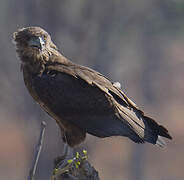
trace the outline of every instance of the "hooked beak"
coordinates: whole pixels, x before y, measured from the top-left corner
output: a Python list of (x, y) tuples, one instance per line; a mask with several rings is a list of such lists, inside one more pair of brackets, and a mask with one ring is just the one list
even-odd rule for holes
[(35, 37), (33, 38), (28, 42), (29, 46), (39, 48), (37, 49), (43, 50), (45, 47), (45, 40), (41, 37)]

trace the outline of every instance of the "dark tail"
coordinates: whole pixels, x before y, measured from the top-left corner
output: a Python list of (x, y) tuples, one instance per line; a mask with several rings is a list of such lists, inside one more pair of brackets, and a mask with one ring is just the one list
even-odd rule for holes
[(157, 122), (156, 122), (152, 119), (146, 116), (143, 116), (143, 120), (148, 127), (146, 128), (145, 131), (146, 131), (147, 128), (150, 129), (145, 134), (145, 136), (148, 132), (149, 135), (144, 137), (146, 141), (150, 142), (151, 143), (155, 144), (161, 147), (165, 147), (166, 145), (166, 144), (162, 137), (169, 138), (167, 139), (172, 139), (172, 138), (168, 132), (168, 130), (164, 127), (161, 125), (157, 124)]
[(165, 147), (166, 145), (166, 144), (162, 137), (169, 138), (167, 139), (172, 139), (172, 138), (169, 134), (167, 129), (164, 127), (160, 125), (151, 118), (144, 116), (143, 112), (139, 110), (135, 109), (129, 109), (125, 107), (121, 106), (119, 109), (120, 116), (124, 119), (121, 121), (125, 121), (129, 126), (132, 132), (133, 133), (130, 133), (128, 137), (132, 140), (137, 143), (140, 143), (149, 142), (149, 143), (158, 145), (160, 147)]

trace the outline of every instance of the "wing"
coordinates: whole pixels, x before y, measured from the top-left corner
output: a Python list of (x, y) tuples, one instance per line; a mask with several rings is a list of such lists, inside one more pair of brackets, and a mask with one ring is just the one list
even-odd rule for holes
[[(139, 109), (135, 103), (128, 98), (122, 90), (117, 87), (113, 85), (113, 82), (109, 80), (109, 79), (98, 72), (95, 71), (89, 68), (71, 63), (72, 64), (68, 64), (64, 65), (58, 64), (47, 66), (47, 68), (48, 72), (55, 73), (55, 74), (60, 73), (66, 74), (70, 76), (70, 78), (76, 79), (81, 82), (86, 84), (91, 91), (93, 89), (94, 96), (97, 97), (96, 101), (98, 101), (99, 96), (98, 98), (97, 94), (101, 94), (108, 100), (111, 105), (110, 109), (111, 108), (115, 109), (119, 116), (119, 110), (121, 109), (126, 112), (132, 110), (136, 112), (139, 116), (143, 115), (143, 112)], [(122, 121), (127, 124), (131, 127), (131, 123), (123, 120), (127, 118), (123, 118)], [(140, 126), (144, 127), (144, 123), (141, 121), (139, 122), (138, 122)], [(94, 91), (94, 88), (98, 89), (98, 93)]]
[[(34, 80), (34, 87), (36, 87), (36, 91), (42, 102), (47, 108), (49, 112), (51, 112), (61, 119), (71, 123), (85, 131), (93, 135), (100, 137), (106, 137), (116, 135), (127, 136), (135, 142), (142, 142), (146, 141), (156, 144), (159, 135), (170, 138), (170, 137), (165, 128), (158, 125), (155, 121), (150, 118), (146, 117), (143, 113), (127, 96), (108, 79), (99, 73), (91, 69), (71, 63), (65, 64), (67, 65), (55, 63), (46, 67), (46, 70), (41, 77), (36, 77)], [(162, 140), (160, 144), (164, 144)]]
[(120, 103), (125, 105), (136, 109), (140, 111), (140, 110), (134, 102), (129, 99), (121, 89), (113, 85), (113, 82), (111, 81), (106, 77), (98, 72), (86, 67), (74, 64), (73, 63), (64, 65), (65, 64), (60, 64), (56, 63), (55, 65), (51, 65), (47, 66), (47, 70), (50, 71), (60, 72), (63, 73), (68, 74), (76, 78), (78, 78), (83, 79), (86, 83), (87, 81), (88, 85), (95, 86), (97, 87), (105, 93), (106, 93), (111, 96), (112, 96), (112, 93), (116, 98), (118, 101), (118, 97)]

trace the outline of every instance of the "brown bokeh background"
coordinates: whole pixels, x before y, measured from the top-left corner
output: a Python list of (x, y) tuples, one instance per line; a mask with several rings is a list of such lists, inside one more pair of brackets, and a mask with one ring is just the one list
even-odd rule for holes
[(27, 177), (33, 156), (34, 148), (39, 135), (40, 124), (43, 119), (47, 122), (46, 134), (43, 149), (38, 166), (36, 179), (43, 180), (49, 179), (53, 165), (53, 159), (62, 152), (63, 145), (60, 138), (60, 133), (55, 121), (48, 117), (32, 99), (25, 88), (20, 70), (20, 63), (16, 56), (15, 49), (12, 43), (12, 33), (19, 28), (29, 26), (41, 26), (51, 34), (53, 40), (64, 55), (76, 63), (88, 66), (104, 74), (114, 81), (119, 81), (127, 95), (131, 98), (149, 115), (168, 128), (173, 137), (173, 141), (169, 141), (167, 149), (161, 149), (150, 144), (140, 145), (135, 144), (126, 138), (116, 137), (100, 139), (88, 135), (83, 147), (87, 148), (90, 161), (100, 173), (101, 180), (180, 180), (184, 179), (184, 103), (184, 1), (180, 0), (95, 0), (34, 0), (30, 1), (20, 0), (13, 1), (12, 0), (0, 1), (0, 50), (1, 54), (0, 65), (0, 179), (7, 180), (23, 180)]

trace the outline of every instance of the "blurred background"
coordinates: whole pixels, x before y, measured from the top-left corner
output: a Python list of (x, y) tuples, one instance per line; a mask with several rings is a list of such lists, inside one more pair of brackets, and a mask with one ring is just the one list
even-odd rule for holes
[(27, 1), (23, 0), (7, 1), (0, 1), (0, 72), (0, 179), (7, 180), (23, 180), (27, 177), (33, 156), (34, 149), (39, 135), (41, 120), (47, 121), (46, 134), (41, 156), (39, 161), (36, 179), (47, 180), (52, 172), (54, 158), (62, 153), (63, 147), (59, 130), (54, 120), (47, 116), (29, 95), (24, 85), (19, 61), (16, 56), (15, 49), (12, 43), (12, 33), (19, 28), (30, 26), (40, 26), (50, 33), (53, 40), (63, 54), (74, 62), (90, 67), (104, 74), (112, 80), (120, 82), (125, 93), (148, 115), (167, 127), (174, 140), (169, 142), (165, 150), (149, 144), (141, 145), (135, 144), (126, 138), (117, 137), (102, 139), (89, 136), (82, 146), (88, 150), (89, 160), (99, 172), (101, 180), (184, 180), (184, 122), (184, 17), (184, 0), (178, 0), (104, 0), (37, 0)]

